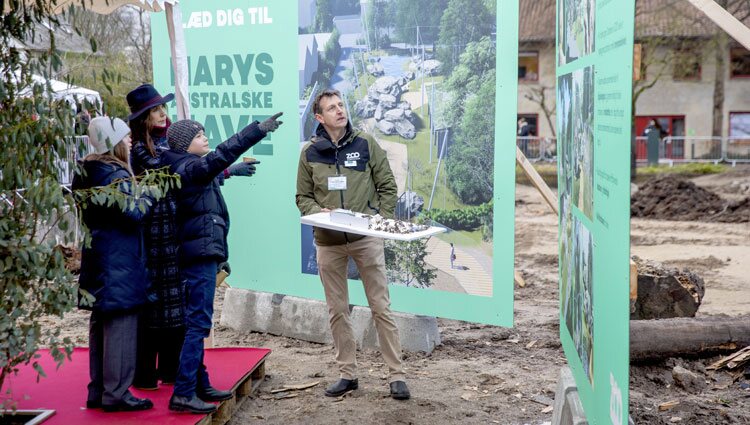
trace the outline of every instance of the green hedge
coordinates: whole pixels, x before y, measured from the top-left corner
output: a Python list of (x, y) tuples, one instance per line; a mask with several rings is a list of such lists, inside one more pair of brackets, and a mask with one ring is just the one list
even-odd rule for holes
[(425, 217), (454, 230), (466, 230), (470, 231), (479, 228), (483, 223), (483, 218), (492, 216), (493, 210), (493, 205), (491, 201), (477, 206), (467, 207), (462, 209), (452, 210), (433, 209), (422, 213)]

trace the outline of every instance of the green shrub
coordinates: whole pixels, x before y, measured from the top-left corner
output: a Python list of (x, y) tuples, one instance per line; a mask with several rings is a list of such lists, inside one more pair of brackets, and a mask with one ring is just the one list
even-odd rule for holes
[(426, 217), (453, 230), (474, 230), (483, 225), (487, 225), (489, 219), (490, 224), (493, 213), (493, 203), (491, 201), (477, 206), (454, 210), (433, 209), (429, 211), (423, 212)]

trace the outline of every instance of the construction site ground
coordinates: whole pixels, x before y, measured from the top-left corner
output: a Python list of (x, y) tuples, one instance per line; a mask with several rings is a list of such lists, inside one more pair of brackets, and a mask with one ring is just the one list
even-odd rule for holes
[[(344, 423), (371, 424), (542, 424), (552, 420), (551, 405), (560, 369), (566, 362), (559, 340), (558, 316), (557, 219), (532, 186), (516, 185), (516, 268), (522, 272), (527, 286), (515, 289), (515, 325), (512, 329), (439, 319), (443, 344), (430, 354), (406, 353), (404, 358), (413, 399), (402, 403), (389, 398), (386, 366), (376, 351), (359, 352), (359, 389), (341, 398), (323, 397), (323, 388), (338, 378), (333, 347), (273, 335), (242, 332), (218, 326), (224, 291), (217, 293), (215, 309), (215, 343), (220, 346), (254, 346), (271, 348), (273, 352), (266, 364), (267, 376), (258, 393), (244, 403), (231, 424), (321, 424)], [(675, 221), (634, 218), (632, 222), (631, 252), (639, 257), (694, 271), (706, 281), (706, 294), (697, 316), (750, 315), (750, 223)], [(721, 357), (693, 359), (675, 358), (630, 366), (630, 412), (636, 424), (750, 424), (750, 392), (743, 377), (735, 381), (727, 372), (708, 372), (705, 367)], [(690, 178), (694, 182), (726, 199), (738, 200), (746, 195), (741, 183), (750, 184), (750, 167), (739, 167), (726, 173)], [(63, 324), (63, 336), (71, 336), (77, 345), (87, 345), (87, 313), (75, 311), (61, 319), (49, 318), (49, 323)], [(707, 382), (704, 389), (685, 389), (677, 385), (672, 377), (672, 369), (679, 364)], [(316, 386), (301, 391), (271, 392), (283, 386), (319, 382)], [(674, 407), (661, 411), (660, 404), (677, 401)]]

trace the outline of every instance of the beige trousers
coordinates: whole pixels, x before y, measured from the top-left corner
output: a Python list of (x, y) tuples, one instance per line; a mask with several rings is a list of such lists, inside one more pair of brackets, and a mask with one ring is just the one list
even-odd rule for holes
[(384, 244), (382, 238), (366, 237), (356, 242), (333, 246), (317, 246), (317, 261), (321, 280), (324, 288), (329, 314), (329, 319), (336, 352), (336, 360), (339, 366), (341, 378), (354, 380), (356, 367), (356, 346), (350, 318), (347, 273), (348, 257), (352, 257), (356, 264), (362, 279), (366, 296), (375, 322), (381, 353), (389, 368), (390, 382), (404, 380), (405, 376), (401, 361), (401, 346), (397, 327), (392, 315), (385, 266)]

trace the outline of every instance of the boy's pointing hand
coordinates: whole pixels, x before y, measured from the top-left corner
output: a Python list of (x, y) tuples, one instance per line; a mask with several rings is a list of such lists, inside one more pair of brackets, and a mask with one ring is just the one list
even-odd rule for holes
[(278, 112), (269, 118), (265, 120), (258, 125), (259, 129), (267, 133), (275, 131), (283, 122), (277, 120), (284, 112)]

